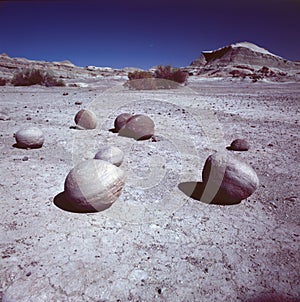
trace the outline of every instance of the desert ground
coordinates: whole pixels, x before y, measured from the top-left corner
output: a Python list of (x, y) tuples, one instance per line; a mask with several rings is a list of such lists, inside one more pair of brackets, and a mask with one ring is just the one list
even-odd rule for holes
[[(171, 90), (131, 91), (123, 87), (124, 78), (102, 78), (81, 87), (20, 87), (6, 86), (0, 87), (1, 171), (1, 297), (3, 302), (85, 301), (89, 302), (120, 301), (240, 301), (245, 302), (300, 301), (299, 186), (299, 118), (300, 90), (299, 83), (273, 83), (189, 78), (188, 86)], [(64, 181), (71, 168), (80, 161), (93, 157), (102, 145), (114, 145), (124, 150), (125, 158), (121, 167), (126, 173), (126, 184), (119, 199), (107, 210), (95, 213), (77, 213), (64, 208), (58, 199), (64, 188)], [(207, 157), (217, 150), (226, 150), (245, 160), (255, 169), (260, 181), (258, 189), (247, 199), (238, 204), (229, 206), (205, 203), (189, 197), (183, 189), (183, 184), (201, 182), (202, 168)], [(155, 140), (138, 141), (119, 136), (111, 131), (116, 116), (121, 112), (142, 113), (151, 117), (155, 123)], [(21, 128), (34, 125), (44, 132), (45, 142), (42, 148), (29, 150), (16, 148), (13, 134)], [(97, 130), (74, 130), (74, 116), (82, 108), (93, 110), (99, 119)], [(236, 138), (246, 139), (250, 144), (249, 152), (236, 152), (225, 149)]]

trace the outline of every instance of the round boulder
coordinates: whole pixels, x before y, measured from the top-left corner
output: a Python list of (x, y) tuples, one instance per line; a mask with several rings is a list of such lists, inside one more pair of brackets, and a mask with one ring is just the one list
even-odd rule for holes
[(204, 194), (213, 198), (213, 200), (209, 200), (221, 204), (235, 204), (248, 197), (256, 190), (259, 184), (259, 180), (257, 174), (249, 164), (226, 152), (216, 152), (216, 153), (208, 157), (203, 168), (202, 175), (203, 181), (205, 185), (205, 189)]
[(73, 207), (81, 211), (101, 211), (106, 209), (114, 203), (120, 195), (125, 182), (125, 175), (123, 170), (106, 161), (91, 159), (80, 163), (71, 170), (67, 176), (64, 185), (64, 191), (66, 199)]
[(249, 143), (246, 140), (242, 139), (235, 139), (227, 149), (235, 151), (248, 151), (250, 147)]
[(126, 123), (123, 127), (119, 132), (119, 135), (133, 138), (137, 140), (143, 140), (151, 138), (154, 134), (154, 123), (152, 119), (145, 115), (139, 114), (135, 115), (134, 115), (128, 119)]
[(95, 159), (99, 159), (107, 161), (117, 166), (117, 167), (121, 165), (123, 161), (124, 155), (123, 151), (117, 147), (113, 146), (108, 146), (100, 149), (96, 154), (94, 158)]
[(27, 127), (29, 128), (22, 129), (16, 132), (14, 135), (16, 142), (16, 146), (20, 148), (25, 148), (30, 149), (37, 148), (41, 148), (44, 142), (44, 137), (43, 133), (39, 128), (35, 127)]
[(119, 115), (118, 115), (114, 122), (115, 131), (118, 132), (119, 132), (121, 128), (123, 128), (130, 117), (132, 117), (132, 115), (128, 113), (123, 113)]
[(77, 128), (82, 130), (87, 129), (95, 129), (97, 126), (97, 118), (95, 114), (91, 111), (84, 109), (82, 109), (76, 114), (74, 119)]

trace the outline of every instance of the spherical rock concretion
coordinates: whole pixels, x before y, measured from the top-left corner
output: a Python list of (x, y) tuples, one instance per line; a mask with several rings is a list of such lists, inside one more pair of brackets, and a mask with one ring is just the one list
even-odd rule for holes
[(132, 115), (128, 113), (123, 113), (119, 115), (118, 115), (114, 122), (114, 126), (116, 131), (119, 132), (121, 128), (123, 128), (125, 125), (127, 121), (131, 116), (132, 118)]
[(17, 147), (30, 149), (33, 148), (41, 148), (44, 142), (44, 137), (43, 133), (39, 128), (35, 127), (27, 127), (29, 128), (22, 129), (18, 131), (14, 134), (15, 139), (17, 143)]
[(248, 197), (256, 190), (259, 184), (259, 180), (257, 174), (249, 164), (232, 155), (227, 152), (217, 152), (214, 154), (209, 156), (206, 161), (202, 172), (202, 176), (206, 191), (216, 193), (215, 200), (222, 204), (235, 204)]
[(100, 211), (104, 210), (112, 205), (120, 195), (125, 182), (125, 175), (123, 170), (106, 161), (91, 159), (80, 163), (71, 170), (67, 176), (64, 185), (64, 191), (67, 201), (75, 208), (82, 211)]
[(91, 111), (84, 109), (82, 109), (76, 114), (74, 119), (76, 124), (77, 128), (82, 130), (85, 129), (95, 129), (97, 126), (97, 118), (95, 114)]
[(229, 150), (238, 151), (248, 151), (250, 147), (249, 143), (246, 140), (242, 139), (235, 139), (231, 144), (229, 148), (228, 148)]
[(147, 116), (141, 114), (137, 114), (129, 118), (126, 123), (123, 127), (119, 132), (119, 135), (133, 138), (137, 140), (143, 140), (151, 138), (154, 134), (154, 123), (152, 119)]
[(94, 158), (95, 159), (99, 159), (107, 161), (117, 166), (119, 166), (121, 165), (123, 161), (124, 155), (123, 151), (117, 147), (113, 146), (108, 146), (100, 149), (96, 154)]

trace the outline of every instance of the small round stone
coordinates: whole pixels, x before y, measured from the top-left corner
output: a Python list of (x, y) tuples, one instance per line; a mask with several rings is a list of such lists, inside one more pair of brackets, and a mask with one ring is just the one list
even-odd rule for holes
[(44, 137), (43, 133), (39, 128), (35, 127), (27, 127), (29, 128), (22, 129), (16, 132), (14, 135), (17, 145), (17, 147), (30, 149), (37, 148), (41, 148), (44, 142)]
[(132, 117), (132, 115), (128, 113), (123, 113), (119, 115), (118, 115), (114, 122), (114, 126), (116, 131), (118, 132), (123, 128), (130, 117)]
[(123, 151), (119, 148), (114, 146), (108, 146), (100, 149), (96, 154), (94, 158), (94, 159), (98, 159), (107, 161), (117, 166), (119, 166), (121, 165), (123, 161), (124, 155)]
[(250, 147), (249, 143), (246, 140), (242, 139), (235, 139), (231, 144), (229, 148), (228, 148), (229, 150), (238, 151), (248, 151)]
[(91, 111), (84, 109), (82, 109), (76, 114), (74, 119), (78, 129), (95, 129), (97, 126), (97, 118), (95, 114)]

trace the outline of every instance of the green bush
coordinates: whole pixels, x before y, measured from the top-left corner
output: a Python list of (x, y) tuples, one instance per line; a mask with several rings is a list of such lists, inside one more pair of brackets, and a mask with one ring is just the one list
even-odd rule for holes
[(61, 79), (57, 79), (53, 74), (52, 72), (40, 70), (41, 69), (26, 69), (20, 71), (16, 73), (11, 81), (11, 83), (15, 86), (25, 86), (38, 85), (42, 85), (47, 87), (58, 86), (65, 86), (65, 84)]

